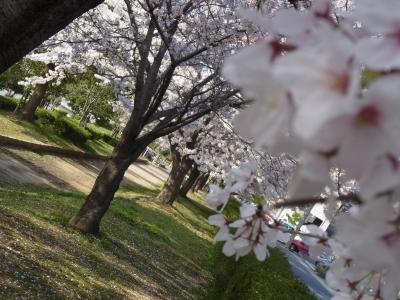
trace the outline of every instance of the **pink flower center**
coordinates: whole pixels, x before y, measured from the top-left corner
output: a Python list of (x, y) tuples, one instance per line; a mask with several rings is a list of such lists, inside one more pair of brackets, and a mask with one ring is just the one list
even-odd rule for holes
[(397, 245), (400, 241), (400, 230), (398, 229), (394, 230), (394, 231), (384, 235), (381, 238), (385, 243), (388, 247), (393, 247), (397, 246)]
[(398, 170), (399, 168), (399, 162), (396, 156), (392, 154), (387, 154), (386, 156), (389, 161), (391, 166), (393, 170)]
[(400, 30), (398, 30), (398, 31), (394, 33), (394, 37), (399, 45), (400, 45)]
[(379, 109), (376, 106), (372, 105), (363, 106), (356, 116), (356, 124), (359, 126), (365, 126), (367, 125), (376, 126), (379, 124), (381, 117), (381, 113)]
[(350, 85), (350, 76), (347, 70), (343, 72), (337, 73), (332, 71), (331, 76), (330, 85), (333, 90), (337, 91), (343, 95), (344, 95), (348, 92)]
[(396, 40), (398, 45), (400, 46), (400, 22), (396, 22), (393, 26), (394, 30), (393, 31), (390, 35), (392, 37)]

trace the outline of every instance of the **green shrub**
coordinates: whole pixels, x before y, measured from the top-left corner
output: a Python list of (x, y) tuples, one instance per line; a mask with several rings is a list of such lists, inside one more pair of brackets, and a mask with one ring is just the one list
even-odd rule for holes
[(49, 110), (41, 108), (38, 108), (35, 112), (35, 116), (39, 125), (39, 126), (48, 127), (54, 127), (56, 120), (65, 117), (67, 113), (63, 111), (57, 110)]
[(11, 111), (15, 110), (17, 107), (19, 103), (19, 101), (15, 99), (8, 97), (0, 96), (0, 109)]
[(71, 140), (74, 144), (79, 145), (84, 145), (86, 141), (92, 138), (91, 133), (86, 129), (80, 126), (78, 121), (74, 119), (66, 117), (57, 118), (54, 124), (54, 128), (57, 133), (65, 138)]
[(109, 144), (114, 146), (117, 144), (118, 140), (112, 136), (112, 131), (103, 127), (98, 126), (94, 124), (88, 124), (86, 127), (86, 128), (91, 134), (94, 139), (101, 139), (105, 142)]
[(237, 263), (233, 258), (225, 257), (220, 250), (216, 253), (215, 282), (205, 299), (210, 300), (259, 300), (263, 299), (278, 300), (311, 300), (316, 298), (300, 280), (293, 275), (288, 262), (284, 255), (277, 249), (270, 250), (270, 257), (264, 262), (258, 262), (253, 254), (241, 258)]
[(56, 118), (56, 119), (65, 117), (67, 116), (67, 112), (63, 110), (55, 109), (57, 110), (53, 110), (52, 113)]
[(52, 111), (47, 110), (42, 108), (38, 108), (35, 112), (35, 116), (37, 119), (39, 123), (39, 125), (44, 126), (49, 126), (53, 125), (57, 118), (57, 115)]
[(119, 140), (114, 137), (110, 136), (107, 136), (103, 138), (104, 141), (110, 145), (115, 146), (117, 145), (118, 141)]
[(109, 136), (111, 136), (111, 131), (105, 128), (98, 126), (94, 124), (88, 124), (87, 123), (86, 128), (92, 135), (94, 139), (104, 139), (104, 137)]

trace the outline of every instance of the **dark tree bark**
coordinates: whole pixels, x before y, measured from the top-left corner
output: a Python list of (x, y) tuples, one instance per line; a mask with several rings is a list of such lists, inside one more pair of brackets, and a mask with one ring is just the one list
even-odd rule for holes
[(96, 180), (91, 192), (88, 196), (85, 202), (79, 211), (69, 222), (70, 225), (86, 233), (97, 234), (99, 233), (100, 225), (101, 220), (112, 201), (115, 193), (119, 187), (125, 172), (131, 163), (131, 158), (116, 156), (106, 162), (106, 163)]
[(47, 39), (65, 27), (76, 18), (92, 8), (103, 2), (105, 0), (0, 0), (0, 74), (12, 65), (21, 59)]
[(187, 194), (201, 174), (196, 165), (195, 164), (188, 178), (181, 188), (179, 194), (184, 197), (187, 197)]
[(196, 192), (203, 189), (206, 184), (208, 180), (210, 175), (208, 171), (207, 173), (203, 173), (198, 179), (195, 184), (192, 190), (195, 192)]
[(192, 165), (192, 160), (187, 157), (182, 157), (177, 149), (175, 145), (171, 145), (172, 167), (170, 174), (162, 189), (157, 197), (159, 201), (165, 204), (172, 205), (175, 200), (179, 195), (181, 186), (187, 173), (188, 173)]
[(100, 223), (102, 218), (108, 209), (111, 202), (123, 179), (124, 175), (130, 164), (137, 160), (139, 156), (153, 139), (144, 140), (137, 137), (140, 132), (140, 124), (137, 123), (135, 118), (131, 116), (120, 140), (118, 144), (113, 151), (112, 158), (108, 160), (96, 180), (92, 189), (85, 202), (78, 212), (69, 222), (70, 225), (84, 232), (94, 234), (98, 234), (100, 229)]
[(129, 168), (130, 164), (138, 158), (143, 149), (141, 145), (135, 149), (133, 154), (128, 156), (124, 155), (121, 151), (114, 152), (113, 157), (107, 161), (101, 172), (98, 176), (92, 189), (85, 202), (78, 212), (69, 222), (70, 225), (84, 232), (94, 234), (98, 234), (100, 229), (100, 223), (102, 218), (108, 209), (115, 194), (118, 189), (126, 171)]
[[(29, 122), (33, 122), (35, 118), (35, 112), (42, 102), (46, 94), (47, 88), (48, 88), (48, 84), (47, 82), (43, 84), (37, 84), (35, 88), (35, 90), (32, 95), (28, 102), (25, 104), (20, 113), (20, 117), (21, 119)], [(51, 63), (47, 64), (45, 69), (44, 76), (50, 71), (48, 70), (54, 70), (55, 66)]]
[(192, 192), (197, 192), (198, 188), (197, 190), (197, 185), (198, 187), (199, 183), (202, 179), (204, 175), (204, 173), (201, 173), (197, 179), (195, 181), (191, 189), (192, 189)]

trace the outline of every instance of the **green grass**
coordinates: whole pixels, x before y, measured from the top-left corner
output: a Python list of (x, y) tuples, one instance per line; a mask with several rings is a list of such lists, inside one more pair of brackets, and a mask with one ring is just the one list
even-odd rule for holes
[(157, 298), (161, 296), (167, 299), (194, 299), (212, 279), (210, 255), (215, 247), (210, 236), (213, 230), (204, 219), (208, 213), (207, 209), (194, 202), (183, 200), (177, 202), (174, 209), (158, 205), (152, 200), (158, 191), (143, 188), (131, 189), (124, 189), (113, 203), (102, 224), (102, 234), (98, 237), (82, 234), (68, 227), (68, 220), (81, 204), (84, 198), (83, 194), (62, 192), (44, 188), (1, 185), (0, 193), (0, 299), (26, 298), (31, 299), (135, 299)]
[[(71, 141), (60, 136), (53, 128), (46, 126), (40, 126), (39, 120), (32, 123), (22, 121), (15, 117), (12, 113), (0, 110), (0, 134), (31, 142), (38, 142), (50, 145), (57, 146), (67, 149), (75, 150), (79, 150), (106, 155), (112, 154), (113, 146), (99, 139), (88, 140), (85, 144), (79, 145), (75, 144)], [(94, 125), (91, 128), (95, 128), (99, 131), (108, 132), (107, 129), (103, 129)]]
[(283, 254), (277, 248), (270, 250), (270, 256), (265, 262), (259, 263), (253, 254), (247, 256), (240, 259), (239, 262), (235, 262), (233, 258), (227, 258), (218, 251), (214, 273), (215, 279), (214, 284), (210, 286), (208, 293), (204, 300), (235, 300), (239, 299), (248, 300), (316, 300), (315, 296), (311, 294), (307, 287), (296, 278), (291, 271), (289, 263)]
[(32, 142), (39, 142), (52, 145), (63, 147), (67, 149), (77, 149), (77, 147), (73, 145), (73, 143), (66, 140), (60, 137), (53, 131), (46, 128), (40, 127), (35, 123), (24, 122), (19, 120), (11, 113), (0, 110), (0, 134), (27, 141)]
[[(266, 299), (271, 300), (312, 300), (316, 299), (302, 282), (294, 276), (287, 260), (281, 251), (277, 249), (269, 249), (270, 257), (264, 262), (259, 262), (255, 257), (253, 253), (245, 257), (240, 258), (237, 263), (234, 257), (225, 257), (222, 253), (222, 245), (220, 244), (214, 248), (214, 264), (213, 268), (214, 280), (210, 285), (206, 294), (202, 299), (205, 300), (262, 300)], [(226, 216), (230, 219), (235, 219), (239, 217), (239, 204), (232, 198), (228, 203), (224, 210)]]
[(172, 208), (160, 205), (153, 200), (159, 190), (140, 187), (125, 187), (120, 190), (103, 220), (100, 236), (96, 237), (75, 231), (67, 225), (69, 218), (78, 210), (84, 199), (83, 194), (29, 186), (0, 185), (0, 299), (156, 299), (205, 299), (209, 300), (240, 299), (246, 300), (261, 299), (314, 299), (305, 286), (295, 279), (286, 260), (279, 251), (273, 251), (267, 263), (260, 263), (251, 256), (242, 259), (237, 263), (221, 254), (220, 246), (211, 241), (216, 230), (205, 221), (213, 212), (202, 204), (199, 196), (193, 199), (178, 199)]
[(111, 145), (107, 143), (102, 140), (89, 140), (85, 143), (86, 147), (83, 147), (83, 151), (84, 150), (100, 154), (105, 155), (109, 155), (112, 153), (114, 146)]
[[(252, 256), (243, 258), (237, 263), (231, 258), (224, 257), (221, 253), (220, 244), (216, 246), (212, 239), (216, 229), (207, 223), (208, 215), (215, 213), (203, 205), (202, 195), (191, 195), (194, 200), (178, 199), (172, 208), (159, 205), (153, 200), (159, 190), (140, 187), (122, 187), (103, 220), (101, 234), (98, 238), (80, 233), (67, 226), (68, 220), (77, 211), (86, 197), (81, 193), (62, 192), (52, 189), (24, 186), (0, 185), (0, 299), (147, 299), (161, 298), (168, 299), (247, 300), (263, 299), (292, 300), (314, 299), (305, 286), (294, 277), (286, 260), (278, 250), (274, 251), (266, 263), (260, 263)], [(78, 149), (105, 154), (111, 153), (113, 147), (100, 139), (87, 141), (80, 149), (71, 142), (58, 136), (52, 129), (35, 123), (22, 122), (9, 113), (0, 111), (1, 134), (33, 142), (37, 141), (70, 149)], [(238, 204), (232, 200), (224, 211), (231, 218), (237, 218)], [(97, 128), (91, 128), (99, 135), (109, 133)], [(32, 153), (26, 158), (34, 160), (36, 155)]]

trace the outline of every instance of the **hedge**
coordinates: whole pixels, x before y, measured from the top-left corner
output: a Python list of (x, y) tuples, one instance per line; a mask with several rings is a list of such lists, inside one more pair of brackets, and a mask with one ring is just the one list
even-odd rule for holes
[(92, 134), (86, 129), (80, 126), (78, 121), (74, 119), (66, 117), (57, 118), (54, 124), (54, 130), (60, 135), (70, 140), (74, 143), (78, 145), (84, 145), (86, 141), (92, 138)]
[(38, 119), (39, 125), (44, 126), (49, 126), (54, 124), (57, 118), (57, 115), (51, 111), (45, 109), (39, 108), (35, 111), (35, 117)]
[(36, 112), (35, 110), (35, 115), (38, 121), (39, 125), (47, 127), (49, 126), (53, 126), (55, 123), (57, 119), (62, 118), (66, 116), (66, 112), (58, 110), (49, 110), (41, 108), (37, 108)]
[(91, 133), (93, 138), (96, 139), (101, 139), (105, 142), (111, 145), (115, 146), (117, 143), (118, 142), (117, 139), (112, 136), (112, 132), (106, 128), (100, 127), (94, 124), (87, 124), (86, 129)]
[(218, 247), (214, 277), (215, 279), (214, 284), (210, 287), (208, 295), (203, 299), (212, 300), (262, 300), (266, 299), (273, 300), (312, 300), (316, 298), (309, 290), (299, 279), (295, 277), (285, 256), (277, 249), (270, 250), (270, 257), (264, 262), (258, 262), (253, 254), (243, 257), (237, 262), (231, 257), (225, 257), (222, 253), (220, 247)]
[[(70, 140), (77, 145), (80, 146), (84, 145), (87, 140), (94, 139), (100, 139), (113, 146), (116, 146), (118, 140), (112, 136), (112, 132), (108, 129), (97, 126), (94, 124), (89, 124), (84, 128), (79, 125), (79, 121), (73, 118), (68, 118), (65, 111), (57, 110), (49, 110), (42, 108), (38, 108), (35, 112), (36, 124), (42, 127), (52, 128), (59, 135)], [(0, 96), (0, 109), (9, 111), (13, 111), (19, 106), (19, 100), (10, 97)]]
[(3, 96), (0, 96), (0, 109), (11, 111), (14, 111), (17, 107), (19, 103), (19, 101), (15, 99)]

